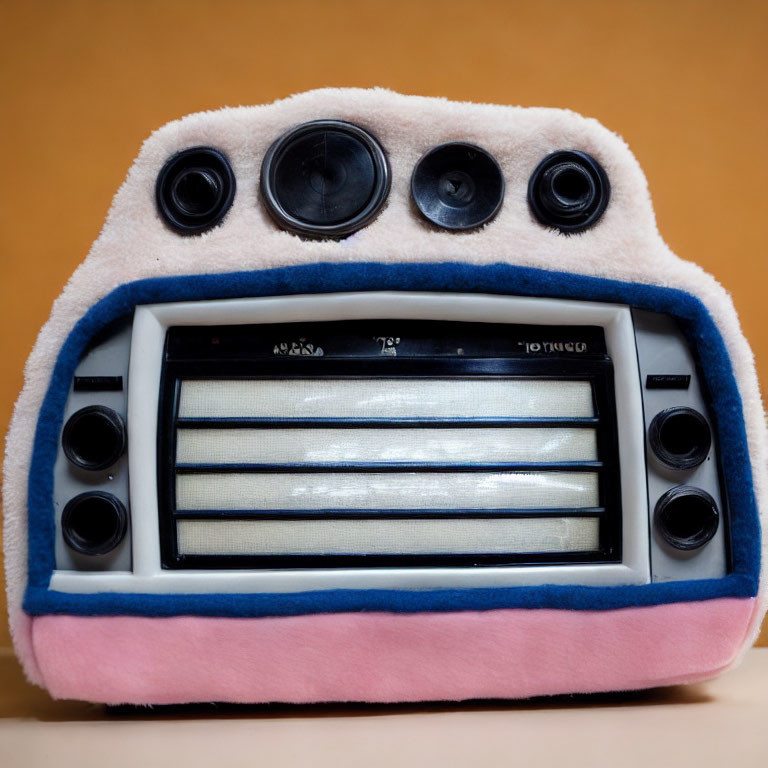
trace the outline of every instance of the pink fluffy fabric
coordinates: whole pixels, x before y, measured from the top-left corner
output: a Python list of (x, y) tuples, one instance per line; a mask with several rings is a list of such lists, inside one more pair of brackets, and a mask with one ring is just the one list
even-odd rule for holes
[(754, 599), (728, 599), (602, 611), (580, 611), (519, 609), (421, 614), (351, 613), (258, 619), (185, 617), (163, 618), (46, 616), (33, 619), (32, 633), (35, 652), (45, 684), (53, 696), (114, 704), (166, 704), (208, 701), (251, 703), (276, 701), (301, 703), (331, 701), (393, 702), (479, 698), (517, 698), (564, 693), (626, 690), (689, 682), (718, 673), (731, 662), (744, 640), (744, 629), (754, 606)]

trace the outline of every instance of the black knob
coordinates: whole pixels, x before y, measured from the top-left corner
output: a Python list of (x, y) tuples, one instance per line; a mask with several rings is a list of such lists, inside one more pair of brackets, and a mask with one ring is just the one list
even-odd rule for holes
[(220, 222), (231, 206), (236, 187), (234, 174), (225, 156), (216, 149), (205, 147), (195, 147), (174, 155), (164, 166), (158, 176), (156, 184), (156, 200), (159, 211), (169, 226), (181, 234), (196, 234), (211, 228)]
[(441, 144), (427, 152), (418, 162), (412, 175), (411, 190), (414, 202), (424, 217), (441, 228), (452, 230), (467, 230), (476, 228), (491, 220), (501, 208), (505, 187), (503, 175), (499, 164), (491, 154), (476, 145), (460, 142)]
[(111, 494), (102, 492), (88, 492), (79, 495), (69, 501), (63, 511), (61, 521), (62, 535), (67, 545), (77, 552), (88, 555), (103, 555), (115, 549), (122, 540), (127, 530), (128, 516), (125, 508), (118, 498)]
[(539, 221), (546, 226), (554, 227), (565, 233), (576, 233), (587, 229), (597, 222), (605, 210), (610, 198), (610, 186), (607, 175), (601, 165), (591, 155), (575, 150), (559, 150), (545, 157), (531, 175), (528, 187), (528, 199), (531, 210)]
[(274, 142), (265, 155), (261, 171), (261, 190), (266, 207), (280, 227), (303, 236), (326, 238), (344, 237), (362, 228), (376, 216), (387, 198), (390, 187), (390, 170), (386, 155), (375, 138), (357, 125), (337, 120), (319, 120), (303, 124), (289, 131)]
[(681, 470), (690, 470), (701, 464), (708, 457), (711, 444), (711, 432), (706, 419), (696, 410), (686, 407), (673, 407), (660, 412), (652, 420), (649, 430), (649, 442), (653, 451), (662, 463), (671, 468)]
[(96, 405), (84, 408), (73, 414), (66, 423), (62, 435), (62, 446), (65, 454), (70, 462), (83, 469), (93, 471), (105, 469), (113, 465), (124, 453), (126, 445), (126, 431), (123, 419), (115, 410), (104, 406)]
[(712, 539), (717, 530), (719, 522), (719, 514), (716, 502), (709, 494), (702, 490), (691, 486), (677, 486), (664, 494), (656, 504), (654, 516), (655, 527), (664, 540), (674, 548), (684, 551), (690, 551), (700, 548)]

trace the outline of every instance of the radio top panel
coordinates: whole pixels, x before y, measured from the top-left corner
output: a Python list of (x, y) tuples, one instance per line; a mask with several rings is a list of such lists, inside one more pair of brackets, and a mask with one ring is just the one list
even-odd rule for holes
[[(104, 230), (56, 304), (29, 360), (25, 385), (9, 432), (4, 487), (4, 533), (12, 635), (27, 674), (59, 695), (118, 702), (463, 698), (629, 688), (703, 678), (733, 663), (754, 636), (765, 608), (762, 532), (766, 432), (752, 358), (727, 294), (710, 276), (671, 253), (658, 234), (644, 176), (623, 141), (592, 120), (564, 111), (453, 103), (376, 91), (322, 90), (265, 106), (197, 114), (170, 124), (147, 140), (112, 206)], [(334, 660), (341, 628), (362, 663), (380, 668), (391, 688), (349, 686)], [(437, 641), (462, 681), (435, 687), (416, 674)], [(189, 688), (161, 690), (140, 665), (148, 652), (157, 668), (179, 671)], [(221, 676), (185, 654), (190, 638), (210, 634)], [(584, 669), (563, 669), (558, 643), (574, 649)], [(254, 650), (237, 659), (224, 652), (225, 644)], [(296, 628), (295, 639), (275, 642), (278, 629)], [(500, 660), (521, 657), (523, 676)], [(91, 664), (88, 648), (97, 648), (103, 663)], [(138, 640), (113, 643), (113, 633)], [(543, 656), (530, 660), (531, 641)], [(480, 672), (471, 659), (489, 659)]]

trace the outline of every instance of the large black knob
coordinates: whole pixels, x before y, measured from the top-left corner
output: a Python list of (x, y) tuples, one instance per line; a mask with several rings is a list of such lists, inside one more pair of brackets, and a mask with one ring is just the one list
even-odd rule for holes
[(158, 209), (168, 225), (181, 234), (196, 234), (211, 228), (220, 222), (231, 206), (236, 187), (234, 174), (225, 156), (217, 150), (209, 147), (195, 147), (176, 154), (165, 164), (158, 176), (156, 184), (156, 200)]
[(105, 406), (93, 405), (82, 409), (73, 414), (66, 423), (62, 435), (62, 448), (69, 461), (81, 469), (94, 471), (105, 469), (113, 465), (124, 453), (126, 446), (126, 431), (123, 419), (116, 411)]
[(94, 491), (81, 494), (70, 500), (62, 511), (61, 526), (63, 538), (68, 546), (79, 553), (89, 555), (103, 555), (115, 549), (122, 540), (127, 530), (128, 520), (127, 511), (121, 502), (112, 494)]
[(696, 410), (686, 407), (673, 407), (660, 412), (653, 418), (649, 430), (649, 442), (652, 449), (661, 462), (671, 468), (681, 470), (690, 470), (701, 464), (708, 457), (711, 444), (711, 432), (706, 419)]
[(591, 155), (575, 150), (559, 150), (545, 157), (531, 175), (528, 187), (528, 201), (532, 212), (542, 224), (559, 229), (562, 233), (574, 233), (582, 231), (594, 225), (605, 211), (610, 195), (610, 184), (604, 169)]
[(500, 165), (491, 154), (476, 145), (460, 142), (441, 144), (427, 152), (418, 162), (412, 175), (411, 189), (414, 202), (424, 217), (441, 228), (452, 230), (469, 230), (483, 225), (494, 217), (502, 205), (505, 185)]
[(716, 502), (710, 495), (701, 489), (689, 486), (678, 486), (666, 492), (656, 504), (654, 515), (654, 523), (657, 531), (667, 543), (678, 550), (687, 551), (695, 550), (703, 546), (712, 539), (717, 530), (719, 522), (719, 514)]
[(272, 144), (265, 156), (261, 171), (261, 190), (266, 207), (280, 227), (300, 235), (324, 238), (340, 238), (359, 230), (375, 217), (385, 202), (390, 188), (390, 169), (383, 150), (375, 138), (358, 126), (340, 120), (319, 120), (300, 125), (283, 135)]

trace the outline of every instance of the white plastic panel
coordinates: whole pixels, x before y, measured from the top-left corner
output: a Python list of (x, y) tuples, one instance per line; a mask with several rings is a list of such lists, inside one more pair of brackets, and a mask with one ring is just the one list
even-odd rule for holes
[(595, 551), (599, 544), (599, 521), (596, 517), (562, 518), (546, 518), (537, 519), (525, 518), (498, 519), (488, 518), (431, 520), (425, 519), (283, 520), (177, 520), (178, 546), (181, 555), (252, 555), (369, 554), (513, 553)]
[(201, 510), (380, 509), (498, 509), (577, 508), (598, 506), (598, 475), (594, 472), (514, 472), (502, 473), (480, 472), (460, 472), (336, 473), (273, 473), (179, 474), (176, 479), (176, 510)]
[(317, 428), (300, 428), (238, 429), (235, 440), (231, 429), (179, 429), (176, 434), (176, 461), (180, 464), (261, 464), (379, 462), (456, 462), (460, 463), (593, 461), (597, 459), (596, 432), (591, 428), (514, 428), (423, 428), (417, 429)]
[[(179, 303), (140, 307), (135, 311), (128, 392), (130, 486), (132, 521), (133, 572), (90, 573), (54, 572), (50, 588), (70, 592), (272, 592), (346, 588), (388, 588), (417, 589), (548, 584), (637, 584), (649, 582), (647, 504), (645, 489), (644, 432), (633, 327), (628, 307), (576, 301), (466, 294), (383, 292), (295, 296)], [(217, 325), (370, 319), (378, 318), (557, 325), (595, 325), (604, 328), (607, 348), (614, 365), (623, 512), (623, 563), (615, 564), (464, 568), (370, 568), (263, 571), (171, 571), (162, 569), (158, 533), (157, 475), (157, 426), (161, 368), (166, 331), (172, 325)]]
[(543, 381), (537, 380), (464, 378), (455, 377), (450, 379), (281, 379), (259, 380), (190, 380), (182, 382), (178, 418), (224, 418), (228, 417), (273, 418), (425, 418), (592, 417), (593, 411), (591, 383), (583, 381)]

